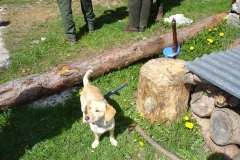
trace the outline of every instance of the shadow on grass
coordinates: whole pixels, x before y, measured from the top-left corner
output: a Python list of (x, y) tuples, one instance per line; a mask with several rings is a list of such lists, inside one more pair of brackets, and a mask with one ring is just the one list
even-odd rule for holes
[(214, 153), (210, 155), (207, 157), (207, 160), (231, 160), (231, 158), (225, 154), (223, 153)]
[(39, 108), (35, 109), (31, 107), (21, 106), (16, 106), (0, 114), (8, 114), (4, 117), (8, 117), (6, 121), (7, 124), (0, 124), (5, 125), (0, 133), (0, 145), (1, 143), (0, 152), (0, 159), (7, 160), (16, 160), (21, 158), (25, 153), (25, 149), (30, 149), (36, 144), (40, 142), (58, 135), (62, 133), (62, 131), (70, 129), (75, 121), (79, 120), (82, 116), (80, 106), (76, 99), (72, 102), (69, 101), (67, 107), (60, 105), (53, 107)]
[[(127, 9), (129, 8), (125, 7), (118, 7), (120, 8), (116, 8), (116, 10), (105, 10), (101, 16), (100, 17), (96, 17), (95, 24), (95, 30), (101, 29), (104, 24), (109, 24), (117, 22), (120, 20), (121, 20), (128, 16), (128, 12)], [(82, 36), (88, 32), (88, 28), (87, 25), (82, 26), (84, 27), (79, 28), (80, 31), (77, 34), (77, 38), (80, 39), (81, 39)]]
[(126, 131), (126, 128), (127, 130), (132, 122), (133, 124), (133, 120), (131, 118), (124, 116), (124, 112), (117, 102), (112, 99), (108, 98), (110, 99), (107, 99), (107, 100), (111, 106), (112, 105), (115, 108), (117, 113), (116, 112), (115, 119), (115, 125), (116, 123), (115, 130), (115, 136), (117, 137), (118, 134), (122, 134), (121, 133)]

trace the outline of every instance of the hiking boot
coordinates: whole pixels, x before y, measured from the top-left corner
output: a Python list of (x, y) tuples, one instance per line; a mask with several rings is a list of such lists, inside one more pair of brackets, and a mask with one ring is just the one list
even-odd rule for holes
[(140, 26), (139, 28), (139, 32), (145, 32), (146, 26)]
[(138, 32), (138, 27), (134, 27), (127, 25), (129, 26), (123, 26), (123, 28), (121, 28), (125, 31), (134, 32)]
[(77, 44), (77, 40), (76, 37), (70, 38), (71, 37), (67, 37), (67, 40), (72, 44)]
[(155, 23), (159, 21), (163, 15), (163, 9), (164, 8), (160, 7), (159, 6), (157, 14), (154, 20)]
[(95, 31), (94, 28), (95, 27), (89, 27), (89, 33), (93, 33)]

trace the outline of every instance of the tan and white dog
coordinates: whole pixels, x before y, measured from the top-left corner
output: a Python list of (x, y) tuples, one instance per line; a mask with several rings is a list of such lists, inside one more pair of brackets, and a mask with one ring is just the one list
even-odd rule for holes
[(98, 88), (90, 84), (88, 79), (91, 74), (93, 71), (92, 70), (88, 70), (84, 76), (83, 81), (84, 89), (83, 87), (82, 93), (80, 99), (81, 103), (81, 107), (83, 114), (83, 123), (88, 122), (90, 125), (90, 127), (93, 132), (95, 136), (95, 140), (92, 144), (92, 148), (96, 148), (98, 146), (100, 137), (101, 135), (102, 134), (108, 131), (110, 132), (110, 141), (113, 146), (117, 146), (117, 142), (114, 136), (115, 122), (114, 115), (116, 114), (116, 110), (110, 105), (108, 103), (104, 98), (104, 97), (101, 92)]

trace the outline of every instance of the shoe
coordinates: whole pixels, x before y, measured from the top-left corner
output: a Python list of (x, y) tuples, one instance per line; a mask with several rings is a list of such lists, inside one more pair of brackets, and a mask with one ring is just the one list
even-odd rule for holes
[(134, 27), (127, 25), (129, 26), (123, 26), (123, 28), (121, 28), (125, 31), (134, 32), (138, 32), (138, 27)]
[(95, 27), (89, 27), (89, 33), (93, 33), (95, 31), (94, 28)]
[(67, 37), (67, 40), (72, 44), (77, 44), (77, 40), (74, 36), (74, 38)]
[(144, 26), (140, 26), (139, 28), (139, 32), (145, 32), (146, 27)]

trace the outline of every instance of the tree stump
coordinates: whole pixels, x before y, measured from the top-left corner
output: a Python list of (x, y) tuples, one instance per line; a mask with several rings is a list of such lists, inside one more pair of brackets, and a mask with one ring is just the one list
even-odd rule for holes
[(144, 114), (144, 117), (148, 119), (152, 122), (156, 120), (157, 121), (162, 122), (167, 119), (171, 120), (171, 121), (176, 119), (183, 115), (183, 113), (187, 111), (190, 91), (191, 85), (189, 84), (184, 84), (183, 80), (184, 76), (189, 70), (184, 67), (185, 61), (172, 59), (163, 58), (154, 59), (149, 61), (141, 67), (140, 72), (140, 77), (138, 87), (138, 100), (137, 100), (139, 112)]
[(210, 136), (211, 138), (216, 144), (221, 145), (236, 144), (240, 145), (240, 136), (239, 138), (240, 132), (240, 118), (239, 114), (227, 108), (221, 108), (223, 109), (218, 109), (213, 112), (210, 119)]

